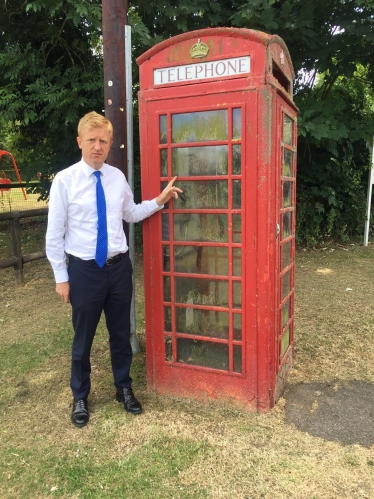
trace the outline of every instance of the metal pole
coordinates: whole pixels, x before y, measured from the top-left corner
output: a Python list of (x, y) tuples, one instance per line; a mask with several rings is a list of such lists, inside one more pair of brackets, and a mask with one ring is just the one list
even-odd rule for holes
[[(131, 34), (131, 27), (128, 25), (125, 26), (125, 56), (126, 78), (126, 106), (127, 128), (127, 140), (128, 182), (133, 192), (134, 190), (134, 176), (133, 153), (133, 114), (132, 91), (132, 57)], [(133, 274), (133, 292), (130, 315), (131, 321), (131, 327), (130, 340), (133, 353), (140, 353), (140, 348), (136, 333), (135, 295), (135, 285), (134, 272)], [(135, 268), (135, 236), (134, 223), (129, 223), (129, 255), (133, 265), (134, 270)]]
[(366, 246), (368, 245), (369, 231), (370, 219), (371, 205), (372, 191), (372, 187), (374, 180), (374, 137), (373, 140), (371, 151), (371, 162), (372, 162), (370, 171), (369, 172), (368, 186), (367, 197), (367, 211), (365, 224), (364, 237), (364, 241), (363, 245)]

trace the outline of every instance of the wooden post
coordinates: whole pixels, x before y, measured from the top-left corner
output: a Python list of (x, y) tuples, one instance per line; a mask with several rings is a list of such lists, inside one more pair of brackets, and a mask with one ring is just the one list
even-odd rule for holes
[(14, 264), (15, 276), (16, 280), (19, 285), (23, 284), (23, 265), (21, 244), (20, 231), (20, 212), (13, 212), (13, 217), (10, 221), (11, 234), (12, 238), (13, 255), (17, 259), (17, 263)]
[(108, 159), (108, 163), (118, 168), (127, 176), (126, 106), (126, 94), (125, 45), (125, 26), (127, 23), (127, 18), (128, 2), (121, 0), (102, 0), (102, 22), (103, 42), (104, 64), (104, 86), (105, 116), (112, 122), (114, 129), (113, 144)]
[[(127, 23), (127, 18), (128, 4), (127, 0), (102, 0), (102, 22), (103, 44), (104, 66), (104, 89), (105, 115), (111, 122), (114, 128), (113, 135), (113, 143), (107, 159), (107, 163), (118, 168), (128, 177), (127, 164), (127, 146), (126, 91), (125, 44), (125, 26)], [(127, 240), (129, 242), (129, 228), (127, 223), (123, 221), (123, 225)]]
[[(114, 129), (112, 146), (107, 159), (107, 163), (120, 169), (128, 180), (128, 157), (127, 134), (126, 89), (126, 71), (125, 28), (127, 24), (128, 0), (102, 0), (102, 23), (104, 66), (104, 89), (105, 115), (111, 122)], [(132, 313), (132, 323), (130, 339), (133, 352), (138, 353), (140, 349), (135, 330), (135, 313)], [(124, 229), (128, 244), (130, 247), (129, 225), (123, 221)], [(128, 98), (129, 105), (132, 105), (132, 99)]]

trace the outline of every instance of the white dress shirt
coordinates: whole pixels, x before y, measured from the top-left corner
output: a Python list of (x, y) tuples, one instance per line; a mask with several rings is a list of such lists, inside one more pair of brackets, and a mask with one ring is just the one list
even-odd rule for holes
[[(81, 161), (57, 173), (51, 187), (49, 202), (48, 224), (46, 238), (46, 253), (54, 272), (56, 283), (67, 282), (69, 279), (66, 264), (66, 254), (70, 254), (85, 260), (95, 259), (97, 234), (96, 176), (92, 174), (96, 171), (85, 163), (83, 159)], [(140, 204), (135, 204), (132, 192), (123, 173), (118, 169), (104, 163), (100, 170), (102, 183), (106, 200), (108, 243), (108, 258), (127, 251), (128, 247), (126, 238), (123, 228), (122, 220), (131, 223), (138, 222), (160, 210), (163, 206), (158, 206), (156, 200), (144, 201)]]

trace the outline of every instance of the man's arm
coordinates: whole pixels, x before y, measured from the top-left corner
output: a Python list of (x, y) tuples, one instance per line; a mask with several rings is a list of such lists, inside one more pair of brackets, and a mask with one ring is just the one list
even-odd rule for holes
[(125, 187), (127, 195), (127, 199), (124, 205), (123, 218), (126, 222), (132, 223), (136, 223), (152, 215), (161, 209), (165, 203), (169, 201), (173, 197), (178, 199), (178, 192), (182, 193), (183, 191), (173, 185), (177, 177), (174, 177), (160, 194), (155, 198), (151, 200), (146, 200), (139, 204), (135, 204), (133, 198), (133, 194), (126, 181)]
[(58, 174), (53, 182), (51, 187), (49, 203), (48, 224), (46, 238), (46, 249), (47, 257), (51, 264), (55, 276), (56, 284), (56, 291), (63, 299), (65, 303), (69, 303), (69, 291), (70, 293), (69, 279), (66, 266), (66, 257), (64, 247), (64, 242), (67, 219), (67, 203), (64, 185)]

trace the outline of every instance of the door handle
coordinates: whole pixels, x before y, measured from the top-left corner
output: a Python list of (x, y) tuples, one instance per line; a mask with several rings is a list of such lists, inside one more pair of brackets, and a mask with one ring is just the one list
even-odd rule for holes
[(280, 227), (279, 223), (276, 223), (276, 239), (278, 239), (280, 232)]

